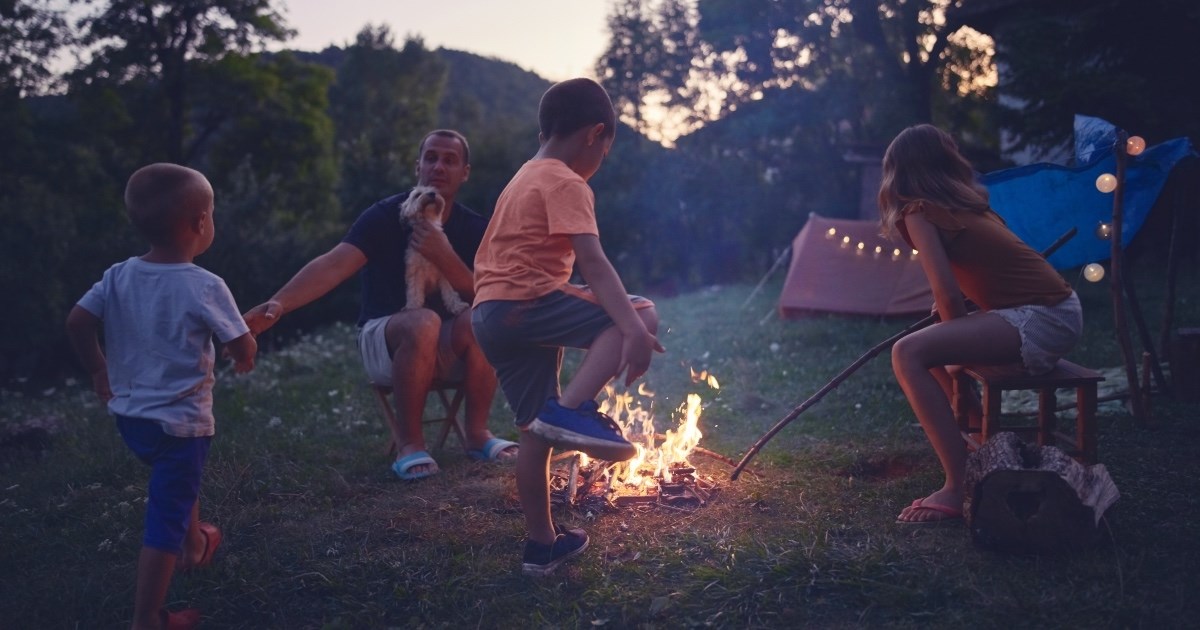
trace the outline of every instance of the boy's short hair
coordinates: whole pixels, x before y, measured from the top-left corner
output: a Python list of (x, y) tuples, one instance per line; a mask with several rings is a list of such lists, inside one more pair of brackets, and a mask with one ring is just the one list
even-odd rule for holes
[(140, 168), (131, 175), (125, 188), (124, 199), (130, 220), (142, 236), (155, 245), (170, 242), (178, 226), (207, 208), (196, 207), (202, 198), (197, 198), (197, 187), (207, 184), (207, 180), (199, 171), (172, 163), (155, 163)]
[(585, 78), (577, 78), (560, 82), (550, 87), (542, 96), (539, 106), (539, 129), (542, 136), (547, 139), (557, 136), (566, 136), (584, 127), (600, 123), (605, 124), (605, 137), (615, 134), (616, 114), (610, 98), (602, 86), (593, 80)]
[(462, 147), (463, 153), (463, 164), (470, 165), (470, 151), (469, 144), (465, 136), (461, 133), (452, 129), (435, 129), (424, 136), (419, 145), (418, 161), (423, 153), (426, 142), (432, 137), (437, 136), (458, 140)]

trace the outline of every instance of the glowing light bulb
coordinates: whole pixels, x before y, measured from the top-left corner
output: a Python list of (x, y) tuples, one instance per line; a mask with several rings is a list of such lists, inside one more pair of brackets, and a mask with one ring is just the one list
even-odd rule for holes
[(1117, 188), (1117, 180), (1115, 176), (1109, 173), (1103, 173), (1096, 180), (1095, 185), (1098, 190), (1103, 193), (1111, 193)]
[(1139, 136), (1131, 136), (1127, 139), (1126, 148), (1126, 153), (1131, 156), (1136, 156), (1141, 154), (1145, 148), (1145, 140)]
[(877, 257), (882, 251), (882, 247), (877, 245), (874, 249), (874, 252)]
[(1109, 240), (1112, 235), (1112, 225), (1105, 222), (1100, 222), (1095, 229), (1095, 233), (1096, 237), (1102, 240)]
[(866, 245), (862, 242), (859, 242), (857, 245), (857, 249), (859, 250), (863, 250), (865, 246)]
[(1103, 266), (1095, 263), (1090, 263), (1084, 267), (1083, 274), (1085, 278), (1090, 282), (1097, 282), (1104, 278), (1105, 274), (1105, 270)]
[(830, 228), (828, 229), (826, 234), (826, 238), (831, 239), (835, 237), (836, 235), (836, 228)]
[(844, 248), (849, 246), (850, 240), (851, 240), (849, 236), (844, 236), (842, 240), (842, 245), (840, 245)]

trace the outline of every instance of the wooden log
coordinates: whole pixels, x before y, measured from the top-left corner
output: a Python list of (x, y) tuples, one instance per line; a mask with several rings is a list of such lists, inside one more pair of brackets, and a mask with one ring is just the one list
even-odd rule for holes
[(1103, 465), (1084, 466), (1056, 447), (1023, 443), (1014, 433), (1001, 431), (968, 457), (965, 481), (967, 493), (963, 511), (976, 544), (995, 550), (1022, 553), (1047, 554), (1082, 549), (1093, 545), (1100, 539), (1099, 520), (1120, 494)]

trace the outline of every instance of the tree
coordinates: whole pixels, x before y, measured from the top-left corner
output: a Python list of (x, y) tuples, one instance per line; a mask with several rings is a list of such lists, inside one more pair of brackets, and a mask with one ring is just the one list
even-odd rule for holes
[[(80, 20), (83, 45), (91, 47), (92, 60), (75, 73), (74, 81), (81, 84), (104, 83), (111, 84), (140, 83), (150, 90), (151, 99), (139, 116), (140, 123), (152, 126), (161, 125), (161, 149), (164, 159), (186, 164), (196, 155), (197, 143), (188, 144), (188, 116), (193, 84), (190, 74), (195, 62), (215, 62), (231, 51), (247, 53), (268, 43), (287, 39), (291, 34), (269, 0), (111, 0), (105, 8)], [(196, 135), (202, 138), (206, 133), (201, 129)]]
[(426, 132), (433, 128), (446, 77), (446, 65), (417, 38), (407, 39), (402, 49), (397, 50), (388, 26), (367, 26), (359, 32), (354, 45), (348, 47), (337, 71), (337, 81), (330, 93), (330, 113), (336, 129), (336, 143), (341, 171), (339, 197), (345, 211), (354, 215), (378, 199), (397, 192), (402, 182), (411, 180), (415, 168), (417, 144)]
[(613, 6), (612, 13), (608, 16), (609, 46), (596, 63), (596, 73), (612, 98), (617, 109), (628, 122), (639, 132), (645, 132), (645, 121), (643, 115), (644, 102), (657, 61), (658, 48), (651, 43), (653, 26), (646, 14), (643, 0), (618, 0)]
[(1185, 135), (1200, 143), (1200, 124), (1195, 113), (1200, 110), (1200, 71), (1192, 61), (1200, 57), (1200, 5), (1191, 0), (1064, 0), (1044, 7), (1042, 3), (1025, 3), (1004, 14), (1004, 21), (997, 26), (998, 60), (1004, 66), (1000, 88), (1004, 95), (1011, 98), (1006, 107), (1006, 126), (1015, 133), (1016, 149), (1028, 147), (1055, 148), (1071, 141), (1073, 116), (1078, 113), (1101, 117), (1153, 142)]
[(61, 10), (54, 8), (48, 0), (0, 0), (0, 93), (18, 97), (45, 91), (53, 77), (49, 63), (56, 52), (65, 44), (69, 34)]
[[(913, 123), (934, 121), (935, 101), (951, 87), (962, 87), (961, 76), (976, 76), (987, 54), (987, 48), (962, 36), (961, 0), (698, 0), (700, 34), (727, 60), (722, 67), (737, 79), (729, 96), (734, 106), (762, 96), (764, 90), (796, 86), (816, 90), (832, 81), (853, 87), (855, 111), (847, 112), (846, 120), (856, 129), (860, 140), (880, 140)], [(966, 93), (980, 93), (973, 85)]]
[(708, 56), (697, 34), (697, 16), (687, 0), (660, 0), (652, 5), (645, 0), (621, 0), (615, 4), (608, 20), (610, 43), (596, 63), (596, 74), (612, 98), (623, 120), (645, 135), (669, 140), (702, 122), (713, 118), (707, 112), (706, 94), (701, 87), (708, 77)]

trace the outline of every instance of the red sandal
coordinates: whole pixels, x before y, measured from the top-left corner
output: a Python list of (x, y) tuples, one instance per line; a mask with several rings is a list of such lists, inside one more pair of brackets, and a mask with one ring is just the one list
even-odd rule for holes
[(160, 612), (163, 630), (192, 630), (198, 626), (200, 619), (200, 611), (197, 609), (185, 609), (177, 611), (168, 611), (164, 608)]
[(204, 522), (199, 522), (197, 528), (204, 541), (204, 547), (200, 557), (194, 564), (186, 561), (181, 561), (179, 567), (180, 572), (186, 572), (201, 568), (207, 567), (211, 564), (216, 551), (222, 541), (222, 534), (219, 528), (210, 523)]

